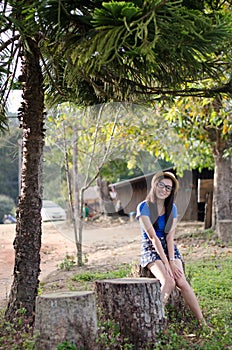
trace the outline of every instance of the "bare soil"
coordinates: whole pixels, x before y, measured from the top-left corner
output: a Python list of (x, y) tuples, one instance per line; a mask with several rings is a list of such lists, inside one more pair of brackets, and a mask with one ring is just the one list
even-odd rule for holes
[[(74, 266), (70, 271), (60, 270), (60, 265), (67, 256), (73, 256), (75, 261), (77, 253), (74, 236), (73, 229), (65, 223), (43, 223), (43, 230), (41, 256), (41, 269), (40, 280), (43, 286), (43, 292), (59, 290), (70, 290), (70, 276), (81, 271), (91, 270), (96, 271), (108, 271), (113, 269), (120, 264), (132, 264), (139, 267), (140, 253), (140, 245), (141, 239), (139, 226), (137, 222), (126, 221), (100, 219), (99, 221), (89, 222), (85, 222), (83, 233), (83, 258), (84, 266), (80, 267)], [(232, 248), (219, 244), (218, 240), (203, 229), (203, 224), (198, 222), (184, 222), (179, 223), (176, 234), (176, 242), (186, 263), (193, 260), (227, 255), (232, 253)], [(15, 235), (15, 224), (0, 225), (0, 306), (5, 306), (7, 301), (12, 280), (14, 264), (14, 255), (13, 242)]]

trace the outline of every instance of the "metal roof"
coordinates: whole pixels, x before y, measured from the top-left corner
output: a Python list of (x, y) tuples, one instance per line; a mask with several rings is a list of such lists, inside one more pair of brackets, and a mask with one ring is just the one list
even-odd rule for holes
[(145, 174), (137, 177), (126, 179), (116, 183), (110, 184), (109, 187), (121, 187), (128, 184), (129, 183), (134, 183), (138, 182), (143, 179), (146, 178), (153, 177), (157, 172), (162, 171), (169, 171), (174, 168), (170, 167), (169, 167), (165, 169), (160, 169), (155, 171), (151, 173)]

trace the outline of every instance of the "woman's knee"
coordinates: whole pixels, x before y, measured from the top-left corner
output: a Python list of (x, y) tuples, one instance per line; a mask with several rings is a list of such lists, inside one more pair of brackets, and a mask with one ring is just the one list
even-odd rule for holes
[(166, 287), (167, 288), (171, 291), (173, 291), (176, 286), (176, 283), (174, 279), (168, 276), (164, 281), (164, 284)]
[(191, 287), (185, 277), (183, 278), (179, 278), (181, 279), (176, 280), (176, 284), (178, 288), (182, 291), (188, 290), (192, 288)]

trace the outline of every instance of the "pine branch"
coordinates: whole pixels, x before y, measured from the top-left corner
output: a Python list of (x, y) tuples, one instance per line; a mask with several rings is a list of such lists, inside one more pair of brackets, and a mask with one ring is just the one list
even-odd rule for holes
[(17, 35), (16, 35), (3, 43), (0, 47), (0, 52), (1, 52), (8, 48), (10, 44), (11, 46), (15, 41), (19, 40), (20, 36), (19, 34)]

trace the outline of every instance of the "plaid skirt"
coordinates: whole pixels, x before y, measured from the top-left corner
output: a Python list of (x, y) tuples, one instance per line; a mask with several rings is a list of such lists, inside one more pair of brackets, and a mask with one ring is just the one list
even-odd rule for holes
[[(147, 239), (143, 237), (142, 243), (141, 256), (141, 265), (142, 267), (146, 267), (148, 264), (157, 260), (161, 260), (161, 259), (159, 255), (156, 251), (149, 238), (147, 238)], [(158, 238), (160, 239), (162, 246), (164, 250), (165, 255), (168, 257), (168, 253), (166, 237), (162, 237)], [(182, 260), (181, 254), (180, 253), (176, 245), (174, 243), (174, 258)]]

